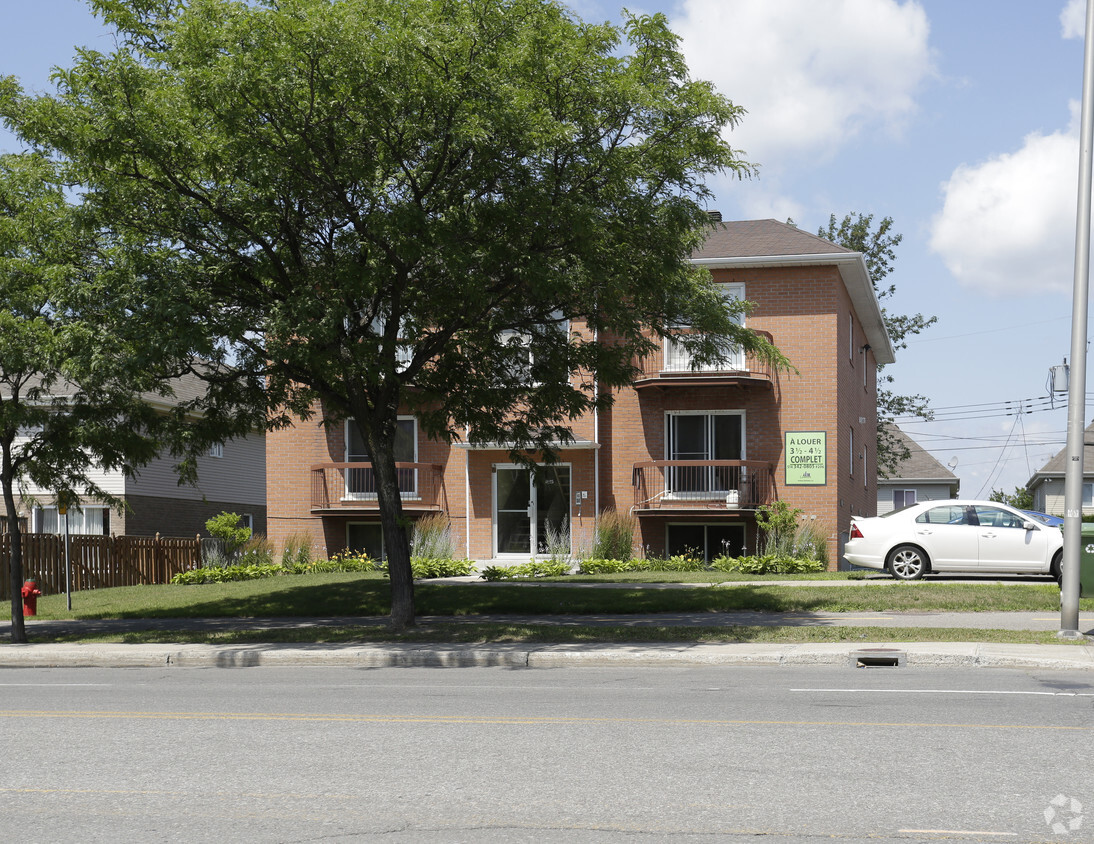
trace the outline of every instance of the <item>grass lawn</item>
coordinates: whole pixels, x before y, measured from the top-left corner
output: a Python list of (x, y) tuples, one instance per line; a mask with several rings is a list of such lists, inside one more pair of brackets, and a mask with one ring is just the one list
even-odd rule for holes
[[(417, 614), (437, 616), (593, 614), (622, 614), (672, 612), (762, 611), (766, 612), (1007, 611), (1059, 612), (1059, 588), (1053, 584), (991, 584), (900, 582), (865, 583), (849, 581), (844, 585), (793, 586), (750, 583), (723, 587), (704, 585), (695, 588), (638, 586), (603, 589), (572, 579), (567, 586), (550, 583), (419, 583), (415, 589)], [(64, 594), (39, 598), (40, 619), (387, 616), (391, 591), (387, 580), (378, 574), (312, 574), (219, 584), (144, 586), (74, 592), (72, 613), (67, 612)], [(1094, 599), (1083, 599), (1081, 609), (1094, 612)]]

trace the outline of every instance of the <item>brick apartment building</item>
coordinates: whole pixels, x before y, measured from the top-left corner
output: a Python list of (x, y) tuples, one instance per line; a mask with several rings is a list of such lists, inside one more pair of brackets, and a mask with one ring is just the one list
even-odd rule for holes
[[(411, 517), (442, 511), (450, 517), (458, 553), (477, 560), (524, 561), (545, 547), (548, 528), (569, 525), (573, 552), (590, 547), (596, 515), (608, 508), (635, 513), (638, 526), (637, 544), (652, 554), (671, 554), (694, 548), (709, 559), (721, 553), (752, 553), (756, 548), (755, 507), (782, 498), (829, 535), (829, 558), (834, 567), (852, 515), (872, 515), (876, 506), (876, 365), (893, 362), (893, 351), (862, 256), (786, 224), (765, 220), (718, 223), (693, 262), (709, 269), (725, 295), (754, 302), (747, 327), (766, 333), (797, 369), (796, 373), (773, 373), (761, 363), (741, 358), (694, 371), (684, 350), (668, 342), (645, 362), (633, 387), (616, 392), (611, 409), (573, 420), (574, 443), (559, 451), (559, 462), (534, 473), (513, 463), (503, 443), (490, 448), (425, 440), (412, 416), (401, 419), (400, 471), (404, 510)], [(378, 513), (365, 451), (351, 423), (330, 429), (311, 421), (267, 435), (267, 510), (270, 539), (278, 546), (289, 534), (310, 533), (318, 551), (330, 554), (348, 547), (383, 553)]]

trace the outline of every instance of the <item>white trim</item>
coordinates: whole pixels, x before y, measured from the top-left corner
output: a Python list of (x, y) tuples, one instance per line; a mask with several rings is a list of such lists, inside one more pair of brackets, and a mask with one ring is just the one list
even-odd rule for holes
[[(499, 470), (523, 470), (532, 472), (527, 465), (515, 463), (494, 463), (490, 465), (491, 473), (491, 552), (493, 558), (505, 560), (526, 559), (536, 559), (540, 556), (538, 550), (537, 520), (531, 513), (532, 507), (538, 503), (534, 483), (529, 480), (529, 552), (519, 552), (500, 553), (498, 546), (498, 513), (497, 482)], [(574, 541), (573, 520), (573, 463), (559, 463), (551, 464), (552, 468), (565, 468), (569, 473), (570, 488), (567, 494), (567, 521), (570, 531), (571, 553)]]

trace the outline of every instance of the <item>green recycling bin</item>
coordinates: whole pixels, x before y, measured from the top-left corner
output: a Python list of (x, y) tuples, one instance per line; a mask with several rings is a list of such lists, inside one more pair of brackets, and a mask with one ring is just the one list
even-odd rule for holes
[(1080, 564), (1080, 597), (1094, 597), (1094, 523), (1082, 522), (1081, 527), (1081, 538), (1079, 558)]

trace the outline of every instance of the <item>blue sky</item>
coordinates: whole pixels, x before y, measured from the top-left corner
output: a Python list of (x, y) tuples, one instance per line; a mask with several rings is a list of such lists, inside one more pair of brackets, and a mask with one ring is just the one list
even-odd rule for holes
[[(634, 12), (665, 12), (681, 40), (694, 76), (712, 80), (723, 94), (749, 111), (729, 141), (761, 169), (756, 180), (716, 182), (716, 206), (727, 219), (788, 218), (812, 233), (834, 213), (862, 212), (891, 217), (904, 238), (890, 281), (897, 285), (892, 311), (938, 316), (938, 323), (910, 344), (890, 369), (899, 392), (925, 394), (938, 413), (936, 422), (904, 421), (901, 426), (945, 465), (955, 458), (964, 496), (1014, 489), (1063, 447), (1066, 433), (1066, 394), (1048, 402), (1047, 371), (1070, 354), (1070, 340), (1084, 3), (1079, 0), (648, 0), (627, 5)], [(48, 91), (50, 67), (69, 64), (76, 44), (108, 50), (112, 41), (81, 0), (39, 0), (9, 4), (0, 38), (0, 73), (15, 75), (31, 90)], [(621, 2), (571, 0), (570, 7), (587, 20), (618, 20)], [(0, 131), (0, 149), (14, 150), (15, 140)]]

